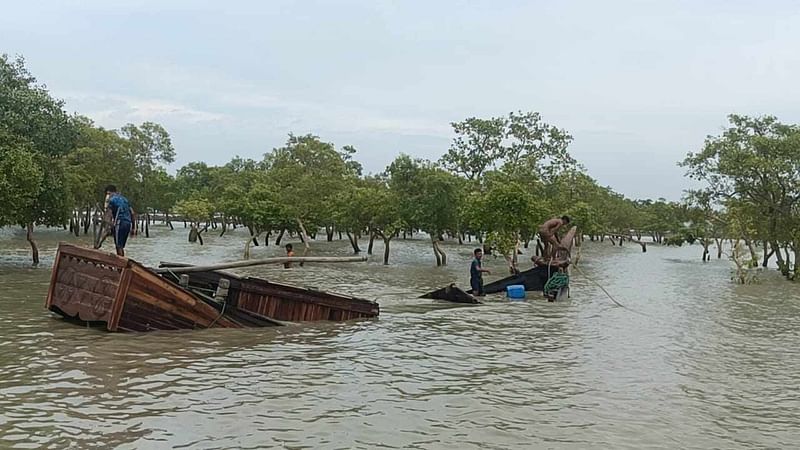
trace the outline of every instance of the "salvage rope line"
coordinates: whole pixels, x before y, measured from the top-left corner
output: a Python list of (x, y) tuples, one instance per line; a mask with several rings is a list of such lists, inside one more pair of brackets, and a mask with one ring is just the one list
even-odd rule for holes
[(582, 275), (602, 290), (608, 298), (618, 306), (628, 310), (637, 314), (653, 318), (650, 315), (636, 310), (626, 306), (622, 304), (613, 297), (602, 285), (586, 274), (577, 266), (573, 265), (572, 267), (574, 268)]

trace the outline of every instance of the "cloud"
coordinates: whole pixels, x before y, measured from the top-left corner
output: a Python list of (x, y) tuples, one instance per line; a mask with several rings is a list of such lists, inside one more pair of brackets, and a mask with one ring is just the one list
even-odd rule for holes
[(126, 123), (138, 123), (148, 121), (153, 121), (169, 123), (200, 124), (222, 121), (230, 117), (225, 114), (197, 109), (183, 104), (168, 100), (153, 98), (141, 98), (116, 94), (102, 94), (79, 92), (71, 92), (64, 95), (67, 104), (93, 119), (99, 124), (113, 128)]
[(385, 110), (387, 105), (363, 105), (358, 98), (346, 103), (329, 98), (325, 92), (281, 91), (277, 88), (265, 88), (263, 83), (257, 83), (232, 77), (212, 69), (200, 70), (196, 68), (189, 69), (177, 65), (153, 64), (137, 64), (134, 69), (139, 75), (139, 80), (150, 89), (173, 93), (196, 103), (201, 102), (236, 117), (237, 126), (267, 127), (299, 132), (303, 129), (321, 132), (341, 132), (352, 133), (367, 132), (409, 135), (450, 136), (451, 132), (448, 119), (410, 113)]

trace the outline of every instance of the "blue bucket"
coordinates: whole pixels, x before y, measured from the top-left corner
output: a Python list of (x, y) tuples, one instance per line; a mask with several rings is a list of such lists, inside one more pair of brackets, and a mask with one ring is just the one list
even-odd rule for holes
[(507, 298), (514, 300), (520, 300), (525, 299), (526, 295), (524, 285), (511, 285), (506, 287)]

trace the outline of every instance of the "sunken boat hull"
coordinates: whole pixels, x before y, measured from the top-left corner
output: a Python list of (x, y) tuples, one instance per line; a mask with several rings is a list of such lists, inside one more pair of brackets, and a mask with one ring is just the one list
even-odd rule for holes
[[(507, 287), (513, 285), (523, 285), (526, 291), (543, 291), (545, 285), (553, 272), (546, 267), (535, 267), (485, 285), (484, 288), (485, 293), (490, 294), (494, 293), (505, 292)], [(470, 289), (469, 293), (472, 293)]]
[[(138, 331), (223, 328), (264, 327), (279, 325), (285, 317), (303, 320), (344, 320), (360, 317), (374, 317), (378, 315), (377, 303), (355, 299), (361, 310), (365, 310), (364, 304), (370, 304), (369, 312), (361, 315), (341, 312), (314, 314), (307, 311), (328, 311), (324, 299), (327, 295), (342, 303), (340, 296), (320, 292), (314, 301), (298, 299), (295, 290), (303, 290), (291, 286), (275, 285), (269, 290), (262, 288), (261, 295), (270, 298), (272, 302), (260, 302), (253, 300), (251, 292), (236, 297), (226, 296), (223, 301), (218, 301), (182, 286), (131, 259), (99, 251), (61, 243), (57, 252), (46, 303), (46, 308), (66, 318), (101, 325), (109, 331)], [(264, 304), (276, 307), (274, 311), (256, 307)], [(272, 312), (281, 319), (269, 317)], [(302, 317), (295, 311), (304, 311)]]
[(422, 298), (441, 300), (457, 303), (474, 304), (480, 304), (481, 302), (471, 294), (452, 284), (451, 285), (444, 287), (420, 296)]
[[(221, 279), (227, 279), (230, 284), (228, 291), (228, 303), (235, 306), (240, 311), (279, 321), (295, 322), (316, 321), (342, 321), (354, 319), (375, 317), (379, 315), (379, 305), (375, 302), (344, 295), (329, 293), (314, 289), (297, 287), (252, 277), (241, 277), (230, 273), (217, 271), (187, 272), (189, 289), (205, 291), (216, 290)], [(166, 278), (179, 281), (180, 275), (167, 272), (162, 274)], [(186, 266), (181, 264), (162, 263), (161, 268)]]
[[(531, 259), (535, 263), (533, 268), (509, 276), (485, 285), (484, 292), (490, 294), (505, 292), (508, 286), (517, 285), (523, 285), (526, 291), (544, 291), (545, 286), (552, 276), (562, 270), (566, 270), (571, 263), (571, 253), (578, 227), (573, 227), (562, 237), (563, 248), (556, 251), (554, 255), (541, 257), (536, 256)], [(422, 298), (432, 298), (456, 302), (469, 303), (468, 297), (472, 297), (475, 293), (472, 289), (464, 291), (451, 285), (423, 295)], [(556, 292), (545, 293), (549, 300), (567, 298), (569, 294), (568, 287), (562, 287)]]
[(532, 259), (535, 266), (532, 268), (490, 283), (484, 286), (484, 290), (487, 294), (504, 292), (508, 286), (515, 285), (523, 285), (526, 291), (543, 291), (546, 284), (553, 275), (561, 270), (565, 270), (571, 263), (571, 252), (577, 231), (577, 227), (573, 226), (562, 238), (563, 248), (557, 251), (551, 256), (538, 257), (534, 256)]
[(100, 251), (60, 243), (57, 253), (46, 303), (48, 309), (70, 319), (100, 324), (110, 331), (139, 331), (205, 328), (237, 328), (248, 325), (227, 317), (216, 306), (206, 302), (189, 292), (169, 282), (133, 260)]

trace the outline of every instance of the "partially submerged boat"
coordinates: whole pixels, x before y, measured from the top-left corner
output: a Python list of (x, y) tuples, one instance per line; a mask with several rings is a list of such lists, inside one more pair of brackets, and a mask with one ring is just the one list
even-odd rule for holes
[[(541, 291), (548, 300), (555, 301), (567, 298), (569, 294), (569, 285), (561, 286), (550, 292), (544, 292), (548, 282), (555, 274), (565, 272), (571, 263), (571, 251), (578, 228), (573, 226), (562, 238), (563, 247), (557, 251), (551, 256), (547, 255), (539, 257), (533, 256), (534, 267), (495, 281), (484, 286), (484, 293), (491, 294), (505, 292), (508, 286), (517, 285), (523, 285), (526, 291)], [(464, 303), (464, 295), (471, 297), (476, 293), (471, 290), (464, 291), (452, 285), (425, 294), (420, 298), (431, 298), (460, 303)]]
[(325, 292), (311, 288), (303, 288), (252, 277), (244, 277), (222, 271), (198, 271), (180, 274), (178, 269), (189, 266), (184, 264), (172, 263), (162, 263), (160, 267), (162, 276), (201, 295), (205, 292), (210, 294), (218, 291), (222, 280), (227, 280), (227, 301), (240, 311), (279, 321), (292, 322), (300, 322), (326, 320), (331, 321), (343, 321), (360, 318), (374, 317), (379, 314), (379, 307), (377, 303), (349, 296)]
[(131, 259), (100, 251), (61, 243), (58, 248), (45, 307), (66, 318), (100, 325), (111, 331), (138, 331), (219, 328), (234, 328), (279, 326), (286, 322), (323, 321), (338, 321), (379, 316), (378, 303), (352, 297), (275, 283), (255, 278), (241, 277), (220, 271), (193, 272), (189, 277), (159, 273)]
[(443, 300), (457, 303), (474, 304), (480, 304), (481, 302), (471, 294), (452, 284), (446, 286), (418, 297), (421, 298)]

